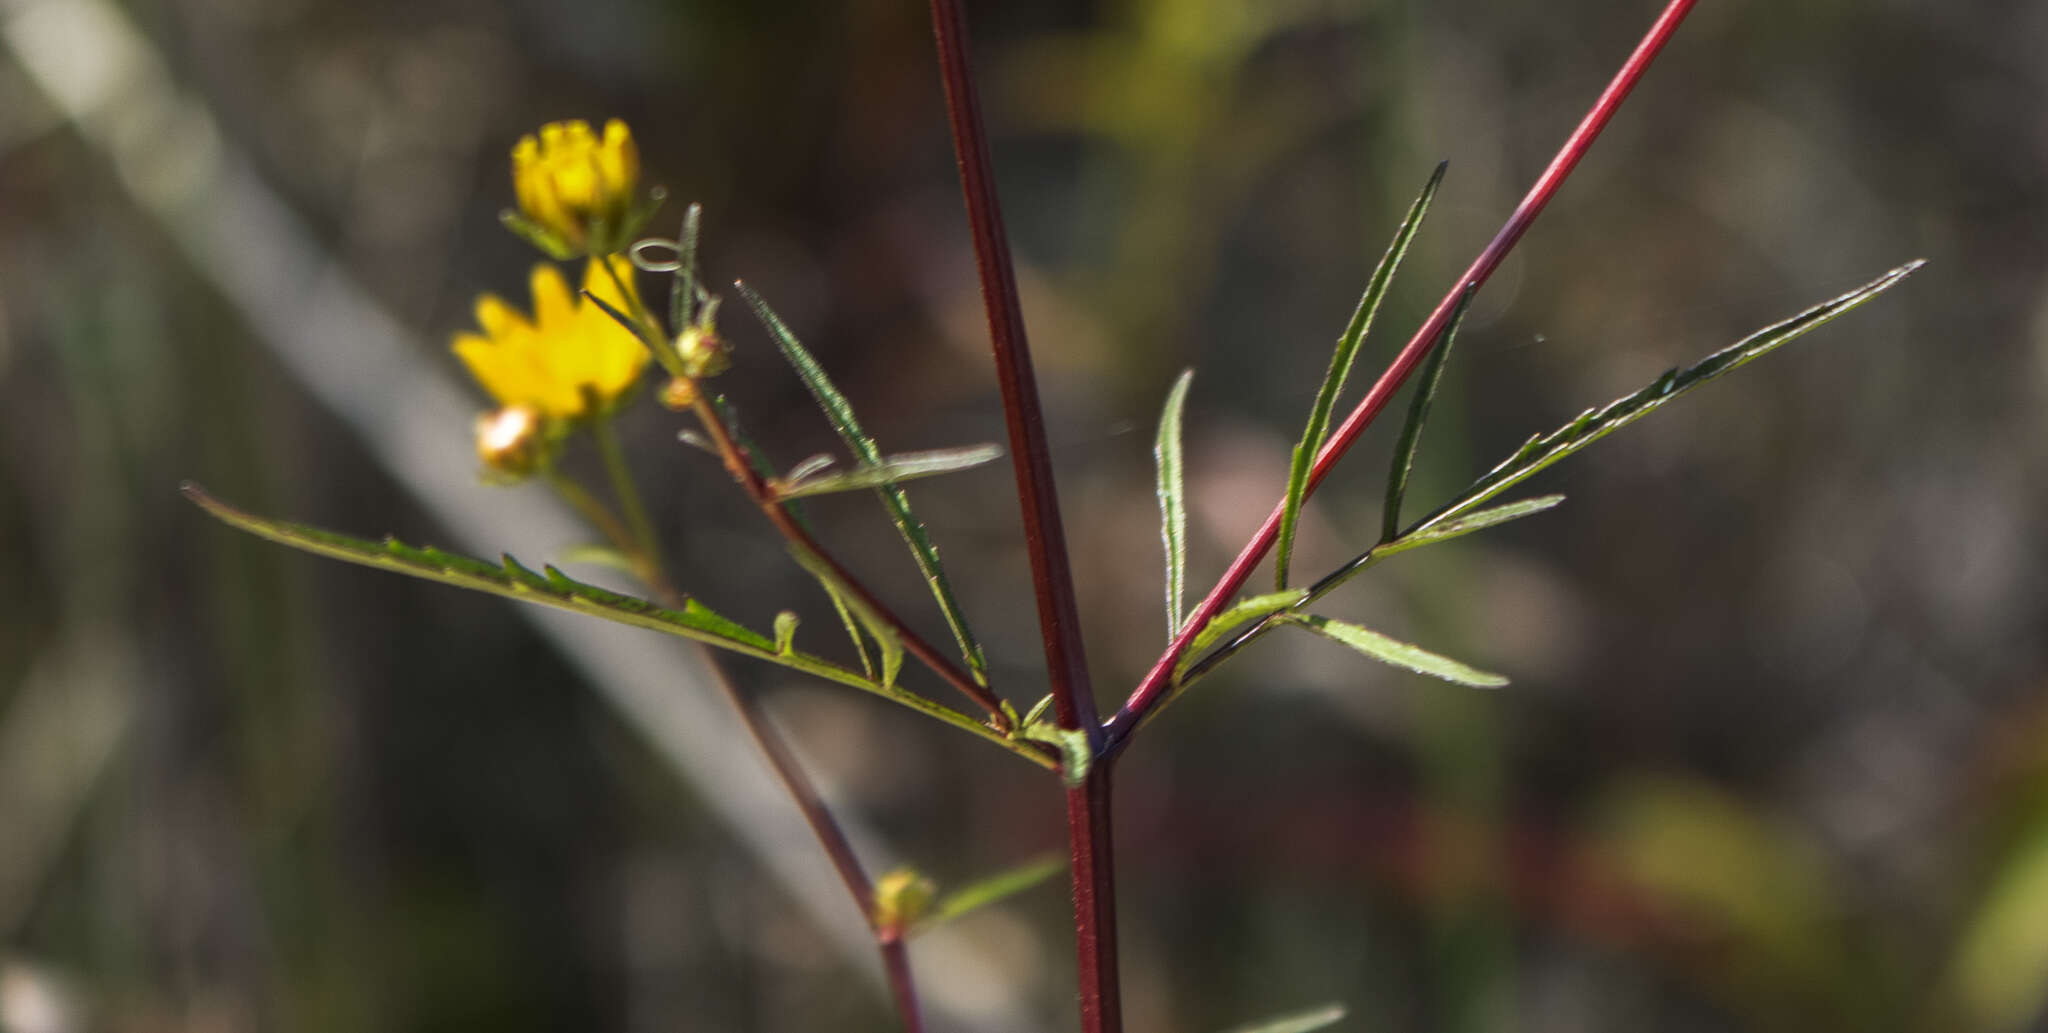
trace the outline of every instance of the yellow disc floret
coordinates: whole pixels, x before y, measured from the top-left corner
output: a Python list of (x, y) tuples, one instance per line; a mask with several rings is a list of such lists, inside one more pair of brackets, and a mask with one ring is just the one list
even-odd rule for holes
[(614, 118), (606, 123), (601, 140), (586, 121), (577, 120), (549, 123), (536, 135), (523, 136), (512, 151), (513, 183), (520, 209), (526, 220), (578, 253), (608, 253), (618, 249), (621, 235), (630, 232), (639, 175), (639, 157), (627, 125)]
[[(610, 405), (631, 387), (650, 356), (642, 341), (593, 302), (571, 293), (560, 272), (553, 265), (539, 265), (530, 277), (534, 311), (531, 319), (493, 294), (482, 295), (476, 303), (476, 318), (482, 333), (458, 333), (452, 347), (483, 388), (503, 406), (527, 406), (549, 419), (572, 419), (586, 414), (594, 397), (599, 406)], [(621, 311), (634, 311), (632, 267), (624, 257), (588, 261), (582, 289)], [(601, 269), (599, 261), (610, 261), (618, 279)]]

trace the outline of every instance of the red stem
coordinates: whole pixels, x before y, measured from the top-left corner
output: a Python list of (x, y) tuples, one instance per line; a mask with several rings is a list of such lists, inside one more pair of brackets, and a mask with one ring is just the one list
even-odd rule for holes
[[(1464, 290), (1482, 285), (1495, 271), (1570, 174), (1697, 1), (1672, 0), (1495, 237), (1460, 278), (1372, 387), (1320, 450), (1308, 477), (1307, 490), (1311, 494), (1388, 402), (1437, 341)], [(1189, 619), (1183, 629), (1107, 725), (1104, 755), (1112, 756), (1120, 750), (1147, 713), (1169, 694), (1173, 670), (1199, 630), (1234, 598), (1275, 542), (1284, 509), (1283, 498)]]
[[(1086, 666), (1075, 595), (1033, 369), (970, 59), (964, 16), (958, 0), (931, 0), (930, 8), (949, 117), (991, 337), (991, 346), (1002, 397), (1058, 727), (1086, 734), (1092, 753), (1101, 741), (1101, 726)], [(1081, 784), (1068, 790), (1069, 837), (1082, 1020), (1084, 1033), (1121, 1033), (1117, 967), (1109, 764), (1095, 763)]]
[(882, 958), (899, 1013), (903, 1020), (906, 1033), (922, 1033), (923, 1025), (905, 941), (898, 935), (888, 935), (881, 942)]
[(876, 939), (877, 947), (906, 1033), (922, 1033), (922, 1019), (905, 947), (898, 930), (885, 930), (876, 924), (873, 886), (843, 830), (786, 743), (754, 701), (732, 683), (708, 648), (704, 654), (715, 682), (742, 719), (752, 737), (804, 817)]

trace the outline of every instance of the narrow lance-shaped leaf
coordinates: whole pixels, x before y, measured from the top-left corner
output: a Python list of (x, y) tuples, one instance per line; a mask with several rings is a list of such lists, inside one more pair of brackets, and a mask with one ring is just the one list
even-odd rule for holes
[(702, 213), (702, 205), (693, 202), (686, 208), (677, 244), (677, 266), (671, 283), (670, 302), (670, 325), (672, 332), (679, 333), (693, 321), (696, 309), (698, 286), (697, 262)]
[[(872, 467), (882, 465), (883, 458), (875, 442), (865, 434), (846, 398), (781, 319), (756, 292), (741, 282), (736, 286), (820, 406), (822, 411), (859, 463)], [(977, 682), (986, 685), (986, 660), (945, 575), (937, 549), (923, 524), (913, 515), (905, 493), (892, 483), (882, 483), (875, 488), (912, 554), (954, 636), (968, 669)]]
[(776, 642), (713, 611), (691, 598), (678, 610), (578, 581), (549, 565), (536, 572), (506, 555), (499, 565), (429, 547), (414, 547), (390, 538), (377, 542), (294, 523), (255, 516), (215, 499), (194, 484), (181, 488), (186, 497), (223, 522), (265, 539), (322, 556), (516, 600), (539, 604), (663, 633), (740, 653), (862, 690), (926, 714), (989, 741), (1040, 765), (1051, 765), (1038, 751), (1022, 748), (978, 719), (908, 691), (885, 685), (825, 659), (793, 649), (778, 653)]
[(1237, 1028), (1229, 1033), (1308, 1033), (1328, 1026), (1344, 1018), (1348, 1014), (1344, 1005), (1334, 1002), (1313, 1008), (1268, 1019)]
[(1477, 283), (1466, 285), (1437, 345), (1428, 358), (1417, 385), (1392, 459), (1383, 514), (1382, 541), (1391, 541), (1397, 536), (1401, 509), (1414, 456), (1455, 337), (1477, 288)]
[(1067, 870), (1069, 862), (1064, 857), (1053, 855), (1033, 860), (982, 879), (940, 898), (927, 915), (913, 925), (910, 932), (914, 934), (924, 933), (947, 922), (1032, 888)]
[(1508, 678), (1480, 670), (1355, 624), (1314, 615), (1304, 615), (1288, 618), (1290, 622), (1342, 643), (1367, 656), (1388, 664), (1462, 685), (1491, 688), (1508, 684)]
[(1169, 641), (1179, 632), (1183, 619), (1186, 555), (1186, 528), (1183, 435), (1183, 415), (1186, 399), (1194, 371), (1190, 369), (1182, 372), (1171, 388), (1163, 409), (1155, 441), (1156, 491), (1161, 511), (1161, 535), (1165, 558), (1165, 606)]
[(1176, 682), (1211, 647), (1236, 628), (1250, 621), (1266, 617), (1302, 603), (1309, 597), (1309, 589), (1302, 588), (1264, 594), (1240, 600), (1211, 619), (1194, 638), (1176, 666), (1174, 677)]
[(1555, 494), (1535, 497), (1480, 510), (1469, 511), (1451, 519), (1425, 525), (1389, 542), (1380, 542), (1323, 577), (1313, 586), (1314, 597), (1320, 598), (1369, 567), (1390, 556), (1412, 549), (1440, 543), (1550, 509), (1564, 501), (1565, 495)]
[(560, 553), (559, 561), (565, 563), (576, 563), (607, 567), (629, 574), (638, 575), (640, 569), (632, 557), (613, 546), (595, 543), (585, 543), (567, 547)]
[(897, 482), (959, 471), (982, 465), (1002, 456), (1003, 450), (998, 445), (985, 444), (956, 448), (897, 454), (885, 457), (879, 462), (836, 473), (792, 470), (788, 477), (770, 482), (779, 498), (785, 499), (853, 490), (883, 487)]
[(1685, 370), (1671, 370), (1640, 391), (1584, 413), (1570, 423), (1550, 433), (1533, 436), (1520, 449), (1475, 481), (1461, 496), (1418, 523), (1409, 534), (1436, 526), (1476, 507), (1554, 463), (1659, 408), (1673, 398), (1768, 353), (1863, 304), (1925, 264), (1918, 259), (1889, 272), (1870, 283), (1757, 332), (1713, 354)]
[[(904, 650), (893, 626), (881, 618), (860, 596), (844, 583), (830, 563), (801, 545), (791, 545), (791, 554), (802, 567), (813, 575), (825, 589), (844, 620), (849, 613), (871, 637), (881, 653), (880, 683), (886, 687), (894, 687), (904, 659)], [(849, 635), (855, 630), (849, 622)], [(868, 661), (863, 652), (862, 660), (864, 664)]]
[(1439, 543), (1545, 511), (1562, 503), (1566, 498), (1561, 493), (1529, 498), (1481, 510), (1470, 511), (1460, 516), (1441, 521), (1375, 547), (1373, 554), (1382, 557), (1415, 548)]
[(1301, 438), (1293, 450), (1279, 533), (1275, 550), (1276, 588), (1286, 589), (1299, 513), (1306, 495), (1308, 477), (1316, 454), (1322, 446), (1337, 401), (1362, 341), (1373, 322), (1395, 274), (1421, 224), (1446, 172), (1448, 162), (1441, 162), (1408, 211), (1389, 246), (1376, 267), (1345, 331), (1340, 335)]

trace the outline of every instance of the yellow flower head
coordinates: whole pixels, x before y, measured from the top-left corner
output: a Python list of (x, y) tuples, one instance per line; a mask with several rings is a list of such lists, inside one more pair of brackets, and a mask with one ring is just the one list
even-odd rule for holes
[(548, 123), (537, 135), (524, 135), (512, 150), (513, 186), (525, 220), (562, 242), (572, 253), (608, 253), (618, 250), (624, 236), (630, 235), (639, 171), (639, 156), (626, 124), (614, 118), (606, 123), (601, 141), (585, 120)]
[[(527, 406), (547, 418), (575, 418), (589, 409), (587, 394), (594, 394), (600, 405), (608, 405), (630, 389), (650, 356), (642, 342), (593, 302), (571, 293), (560, 272), (553, 265), (537, 265), (530, 280), (534, 311), (531, 319), (494, 295), (484, 293), (476, 303), (476, 319), (483, 333), (457, 333), (452, 347), (481, 385), (503, 406)], [(633, 311), (632, 265), (623, 256), (588, 261), (582, 288), (620, 311)], [(617, 283), (598, 264), (609, 260), (628, 293), (622, 294)]]

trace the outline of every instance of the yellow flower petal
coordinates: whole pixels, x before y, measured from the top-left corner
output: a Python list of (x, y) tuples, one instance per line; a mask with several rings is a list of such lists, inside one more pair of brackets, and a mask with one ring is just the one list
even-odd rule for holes
[[(477, 302), (478, 321), (484, 333), (457, 333), (451, 347), (482, 387), (504, 406), (527, 405), (547, 418), (575, 418), (588, 412), (590, 394), (607, 406), (631, 388), (650, 357), (640, 340), (591, 301), (571, 293), (559, 270), (542, 264), (529, 277), (535, 310), (531, 321), (495, 296), (483, 295)], [(584, 288), (629, 312), (633, 303), (632, 268), (624, 258), (613, 258), (613, 267), (627, 287), (626, 294), (593, 260), (585, 264)]]

